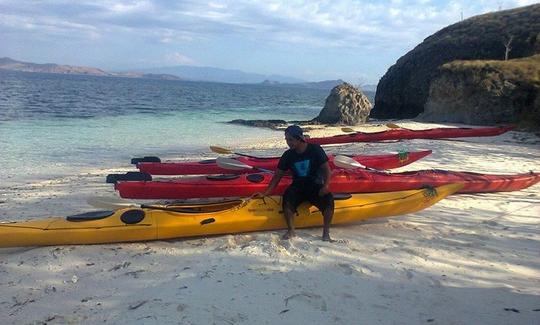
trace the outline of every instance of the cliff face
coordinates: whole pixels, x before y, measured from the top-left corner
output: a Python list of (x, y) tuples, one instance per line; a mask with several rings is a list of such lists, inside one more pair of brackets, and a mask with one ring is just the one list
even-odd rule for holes
[(430, 83), (439, 73), (438, 69), (442, 64), (456, 60), (500, 60), (505, 58), (505, 44), (512, 37), (511, 48), (508, 58), (518, 58), (530, 56), (540, 52), (540, 4), (482, 15), (471, 18), (447, 27), (427, 38), (420, 44), (396, 62), (381, 79), (378, 85), (375, 100), (375, 105), (370, 116), (376, 118), (413, 118), (423, 111), (429, 92)]
[(491, 125), (499, 123), (516, 123), (522, 126), (535, 129), (540, 129), (540, 54), (526, 58), (504, 61), (456, 61), (445, 64), (439, 69), (439, 76), (432, 81), (424, 112), (418, 116), (418, 119), (426, 121), (436, 121), (455, 122), (480, 125)]

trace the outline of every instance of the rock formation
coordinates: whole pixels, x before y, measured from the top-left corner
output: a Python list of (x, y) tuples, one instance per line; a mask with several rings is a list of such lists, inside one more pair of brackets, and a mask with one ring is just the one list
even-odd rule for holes
[(420, 44), (396, 62), (380, 80), (375, 98), (375, 105), (370, 117), (379, 118), (413, 118), (423, 111), (428, 96), (431, 81), (439, 75), (438, 69), (442, 64), (457, 60), (502, 60), (505, 56), (506, 44), (512, 37), (511, 50), (509, 54), (510, 59), (530, 56), (540, 52), (540, 4), (515, 9), (490, 13), (470, 18), (447, 27), (427, 38)]
[(333, 88), (326, 100), (325, 105), (319, 114), (313, 121), (318, 123), (329, 124), (355, 125), (361, 123), (365, 123), (371, 110), (372, 106), (367, 97), (359, 90), (346, 82)]
[(540, 129), (540, 54), (531, 57), (506, 61), (456, 61), (443, 65), (440, 69), (440, 75), (432, 81), (424, 112), (418, 116), (418, 119), (426, 121), (442, 121), (481, 125), (491, 125), (499, 123), (515, 123), (532, 128)]
[(284, 120), (252, 120), (236, 119), (228, 122), (227, 123), (233, 124), (237, 124), (246, 126), (257, 127), (263, 127), (273, 129), (277, 129), (281, 127), (285, 127), (290, 123)]

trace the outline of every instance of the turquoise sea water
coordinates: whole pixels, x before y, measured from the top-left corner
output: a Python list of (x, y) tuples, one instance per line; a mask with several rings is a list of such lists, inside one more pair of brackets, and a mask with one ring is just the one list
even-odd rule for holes
[(226, 145), (252, 141), (265, 135), (276, 135), (275, 131), (227, 124), (223, 122), (235, 119), (270, 119), (301, 120), (314, 118), (323, 106), (328, 90), (246, 85), (135, 79), (64, 75), (4, 72), (0, 71), (0, 179), (18, 180), (28, 178), (37, 179), (76, 173), (88, 167), (113, 168), (118, 165), (126, 165), (131, 157), (143, 155), (171, 155), (188, 157), (207, 150), (209, 144)]

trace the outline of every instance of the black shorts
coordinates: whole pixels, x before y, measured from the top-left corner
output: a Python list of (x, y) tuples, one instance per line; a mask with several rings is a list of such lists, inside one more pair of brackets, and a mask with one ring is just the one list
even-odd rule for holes
[(322, 212), (329, 208), (334, 208), (334, 199), (332, 193), (328, 193), (323, 196), (319, 196), (319, 192), (322, 187), (322, 185), (314, 183), (300, 184), (292, 183), (286, 190), (283, 196), (283, 209), (288, 208), (293, 211), (296, 211), (297, 207), (302, 203), (307, 201), (318, 208)]

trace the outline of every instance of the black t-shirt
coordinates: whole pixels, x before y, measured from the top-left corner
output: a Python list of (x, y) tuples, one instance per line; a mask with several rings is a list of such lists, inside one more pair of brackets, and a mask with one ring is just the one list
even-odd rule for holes
[(311, 182), (319, 184), (323, 183), (322, 177), (319, 173), (319, 169), (321, 165), (328, 161), (328, 158), (325, 152), (320, 145), (312, 144), (308, 143), (306, 149), (303, 153), (299, 153), (289, 148), (281, 157), (278, 164), (278, 168), (283, 171), (288, 171), (289, 169), (292, 173), (294, 182)]

